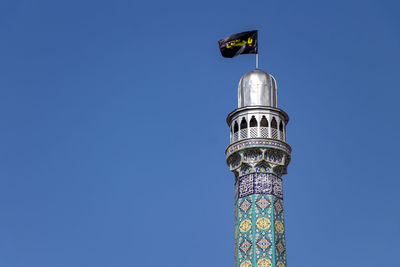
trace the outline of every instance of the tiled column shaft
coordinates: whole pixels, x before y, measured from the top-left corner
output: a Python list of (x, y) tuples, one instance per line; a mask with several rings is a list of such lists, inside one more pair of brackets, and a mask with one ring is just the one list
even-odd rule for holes
[(290, 161), (290, 148), (286, 143), (274, 140), (262, 139), (254, 139), (233, 144), (227, 148), (227, 162), (235, 176), (235, 267), (283, 267), (287, 266), (283, 202), (282, 175), (286, 173), (287, 166)]
[(282, 195), (282, 181), (279, 177), (269, 173), (251, 173), (240, 177), (236, 183), (236, 218), (235, 241), (236, 260), (235, 267), (247, 267), (254, 266), (267, 267), (274, 266), (281, 267), (286, 266), (286, 255), (284, 231), (284, 217)]

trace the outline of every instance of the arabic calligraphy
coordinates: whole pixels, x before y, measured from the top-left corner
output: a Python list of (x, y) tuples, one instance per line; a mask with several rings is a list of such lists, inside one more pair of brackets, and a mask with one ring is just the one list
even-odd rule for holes
[(243, 40), (239, 39), (231, 41), (226, 43), (226, 48), (239, 47), (243, 46), (247, 44), (251, 47), (253, 45), (254, 41), (250, 36), (248, 39), (249, 40)]

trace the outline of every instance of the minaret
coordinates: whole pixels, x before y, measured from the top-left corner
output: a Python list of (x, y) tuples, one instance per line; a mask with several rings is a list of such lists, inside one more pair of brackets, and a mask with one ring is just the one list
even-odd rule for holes
[(238, 108), (228, 115), (227, 122), (230, 128), (230, 144), (226, 150), (227, 163), (235, 176), (235, 267), (286, 267), (286, 250), (284, 220), (282, 182), (282, 175), (287, 173), (287, 167), (290, 161), (291, 148), (286, 142), (286, 132), (285, 128), (289, 120), (288, 115), (277, 106), (277, 89), (276, 82), (272, 75), (257, 69), (248, 73), (241, 78), (238, 87)]

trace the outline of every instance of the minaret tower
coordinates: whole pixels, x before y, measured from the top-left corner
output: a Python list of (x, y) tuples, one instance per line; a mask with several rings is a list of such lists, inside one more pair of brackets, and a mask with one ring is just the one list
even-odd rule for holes
[(273, 76), (261, 70), (257, 69), (248, 73), (241, 78), (238, 87), (238, 108), (228, 115), (227, 122), (230, 128), (230, 144), (226, 150), (227, 163), (235, 176), (235, 267), (286, 267), (286, 250), (284, 220), (282, 182), (282, 175), (287, 173), (287, 167), (290, 161), (291, 148), (286, 142), (286, 126), (289, 120), (288, 115), (282, 110), (278, 108), (277, 99), (277, 89), (276, 82)]

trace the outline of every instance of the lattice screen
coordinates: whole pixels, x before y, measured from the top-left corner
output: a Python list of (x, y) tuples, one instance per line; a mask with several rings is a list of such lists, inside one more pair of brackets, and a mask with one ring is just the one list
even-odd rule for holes
[(269, 127), (260, 127), (260, 133), (262, 138), (269, 138), (269, 132), (268, 134), (269, 130)]

